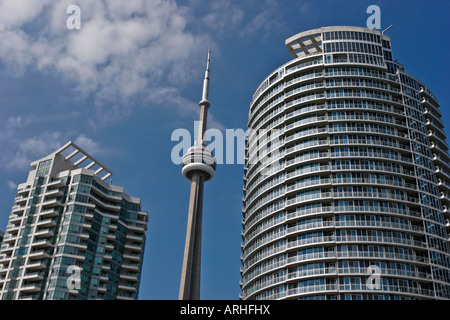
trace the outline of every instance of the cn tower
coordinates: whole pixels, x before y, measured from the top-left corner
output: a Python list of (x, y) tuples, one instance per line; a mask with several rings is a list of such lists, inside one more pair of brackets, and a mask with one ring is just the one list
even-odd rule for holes
[(182, 173), (191, 183), (186, 239), (179, 295), (179, 300), (200, 300), (200, 294), (201, 251), (202, 224), (202, 216), (203, 194), (204, 182), (211, 180), (215, 175), (216, 161), (211, 151), (207, 149), (203, 139), (206, 128), (207, 120), (207, 114), (210, 103), (208, 100), (209, 86), (209, 72), (211, 49), (209, 49), (208, 54), (207, 64), (203, 86), (202, 100), (199, 102), (200, 110), (200, 119), (197, 139), (195, 143), (182, 158)]

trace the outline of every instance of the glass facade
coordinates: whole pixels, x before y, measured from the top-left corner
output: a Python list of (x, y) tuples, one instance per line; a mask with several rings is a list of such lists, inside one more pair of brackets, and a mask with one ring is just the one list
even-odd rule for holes
[(249, 113), (249, 135), (246, 148), (241, 268), (241, 299), (450, 299), (449, 199), (450, 185), (450, 159), (437, 99), (423, 83), (407, 73), (402, 65), (392, 60), (390, 39), (376, 31), (353, 27), (331, 27), (313, 30), (308, 39), (308, 32), (302, 33), (297, 42), (314, 43), (315, 52), (311, 53), (305, 44), (295, 58), (268, 76), (254, 93)]
[(123, 188), (107, 184), (95, 174), (93, 170), (73, 168), (51, 173), (53, 163), (57, 163), (59, 169), (68, 164), (63, 158), (56, 156), (52, 159), (40, 162), (37, 166), (36, 173), (27, 183), (19, 186), (1, 250), (0, 261), (0, 298), (4, 300), (15, 299), (49, 300), (66, 299), (137, 299), (146, 240), (145, 232), (147, 228), (147, 213), (141, 210), (140, 200), (129, 196), (123, 192)]

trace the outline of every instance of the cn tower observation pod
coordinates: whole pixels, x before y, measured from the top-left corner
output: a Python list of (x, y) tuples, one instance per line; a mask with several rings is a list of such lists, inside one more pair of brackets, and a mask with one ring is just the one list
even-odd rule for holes
[(214, 177), (215, 173), (216, 165), (216, 161), (212, 154), (211, 150), (209, 150), (204, 144), (200, 146), (196, 145), (190, 147), (187, 152), (182, 159), (182, 173), (188, 180), (192, 180), (192, 176), (194, 172), (199, 172), (203, 173), (205, 182), (210, 180)]

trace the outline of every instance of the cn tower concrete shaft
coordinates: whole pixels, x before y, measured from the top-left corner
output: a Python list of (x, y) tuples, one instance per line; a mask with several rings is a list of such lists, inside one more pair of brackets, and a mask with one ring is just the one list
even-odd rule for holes
[[(195, 166), (190, 170), (184, 175), (191, 181), (191, 186), (188, 217), (186, 238), (183, 263), (179, 295), (179, 300), (200, 300), (200, 294), (201, 253), (202, 229), (202, 215), (204, 182), (212, 178), (211, 171), (212, 165), (205, 162), (203, 158), (205, 149), (203, 142), (203, 136), (206, 129), (207, 119), (207, 114), (210, 104), (208, 100), (209, 79), (210, 51), (209, 49), (207, 65), (204, 82), (202, 99), (199, 103), (200, 107), (200, 121), (196, 146), (198, 148), (190, 150), (185, 156), (196, 155), (199, 157), (191, 163)], [(197, 151), (200, 150), (200, 155)]]
[(192, 176), (189, 207), (187, 231), (184, 256), (179, 297), (180, 300), (200, 300), (200, 283), (201, 261), (202, 214), (204, 179), (203, 175), (200, 173), (194, 173)]

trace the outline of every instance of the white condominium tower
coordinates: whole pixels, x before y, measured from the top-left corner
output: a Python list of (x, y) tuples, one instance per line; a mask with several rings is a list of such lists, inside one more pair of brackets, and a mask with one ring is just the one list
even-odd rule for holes
[(392, 58), (390, 38), (376, 30), (357, 27), (324, 27), (300, 33), (286, 40), (286, 45), (294, 58), (275, 70), (257, 88), (250, 105), (248, 126), (250, 131), (246, 146), (242, 232), (241, 299), (450, 299), (450, 254), (449, 245), (450, 173), (448, 149), (438, 101), (425, 84), (406, 72), (404, 66)]
[(137, 299), (145, 246), (148, 214), (142, 211), (140, 199), (129, 196), (123, 192), (123, 188), (104, 182), (113, 173), (71, 141), (57, 151), (31, 164), (32, 169), (26, 182), (19, 185), (0, 252), (0, 300), (21, 299)]

